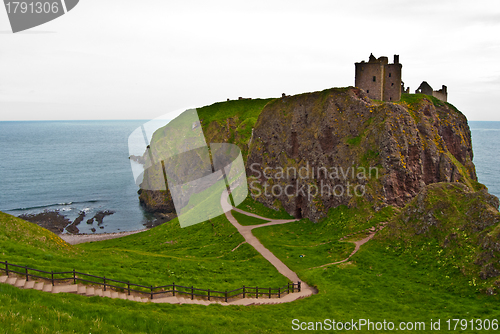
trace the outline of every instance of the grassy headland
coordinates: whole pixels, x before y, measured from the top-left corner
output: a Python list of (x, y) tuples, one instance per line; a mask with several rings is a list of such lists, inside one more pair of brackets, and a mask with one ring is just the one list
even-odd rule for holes
[[(495, 249), (498, 232), (498, 212), (493, 199), (485, 195), (482, 185), (464, 176), (466, 187), (439, 182), (401, 208), (389, 206), (374, 208), (368, 201), (339, 206), (330, 210), (317, 224), (305, 219), (292, 223), (254, 229), (254, 233), (262, 243), (309, 284), (318, 287), (319, 294), (286, 304), (245, 307), (241, 306), (145, 304), (122, 300), (66, 294), (52, 294), (31, 290), (22, 290), (0, 283), (0, 328), (11, 333), (292, 333), (292, 320), (315, 323), (327, 319), (344, 322), (361, 319), (375, 321), (408, 322), (425, 322), (423, 333), (431, 332), (429, 322), (441, 319), (442, 331), (448, 319), (498, 319), (500, 315), (500, 301), (495, 288), (495, 260), (500, 256)], [(246, 286), (278, 287), (288, 281), (247, 243), (232, 251), (245, 240), (223, 216), (181, 230), (176, 219), (150, 230), (122, 238), (72, 246), (65, 243), (55, 235), (32, 224), (5, 214), (0, 214), (0, 253), (3, 260), (46, 270), (58, 271), (75, 269), (94, 274), (147, 285), (182, 284), (203, 288), (230, 289)], [(198, 109), (207, 142), (232, 142), (239, 145), (247, 159), (248, 146), (257, 117), (271, 99), (229, 101)], [(343, 237), (381, 223), (388, 222), (387, 226), (346, 263), (313, 269), (318, 266), (344, 259), (353, 251), (353, 243), (338, 241)], [(239, 205), (240, 209), (274, 219), (292, 219), (284, 210), (273, 210), (249, 198)], [(422, 103), (441, 104), (428, 97), (404, 95), (401, 103), (406, 103), (411, 116), (412, 108)], [(370, 149), (360, 156), (360, 164), (377, 164), (379, 157), (378, 150)], [(370, 136), (362, 132), (353, 136), (349, 144), (354, 151)], [(241, 224), (254, 224), (260, 222), (235, 214)], [(468, 328), (467, 333), (485, 332)], [(380, 131), (367, 119), (373, 131)]]

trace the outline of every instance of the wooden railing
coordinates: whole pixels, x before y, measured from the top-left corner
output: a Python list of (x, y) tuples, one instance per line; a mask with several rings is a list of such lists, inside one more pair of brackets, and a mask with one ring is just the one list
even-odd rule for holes
[(221, 291), (208, 289), (203, 289), (173, 284), (154, 287), (122, 281), (84, 273), (73, 270), (64, 272), (45, 271), (28, 267), (0, 261), (5, 267), (0, 269), (0, 271), (4, 271), (6, 275), (13, 274), (24, 276), (27, 282), (31, 278), (36, 278), (50, 281), (54, 287), (56, 282), (67, 281), (73, 281), (73, 284), (80, 282), (88, 283), (103, 286), (103, 292), (107, 289), (112, 288), (118, 291), (128, 292), (128, 296), (132, 292), (147, 295), (151, 299), (159, 295), (168, 295), (177, 296), (175, 294), (189, 296), (192, 300), (195, 297), (206, 298), (210, 300), (214, 298), (222, 299), (226, 302), (230, 299), (241, 297), (246, 298), (252, 297), (259, 298), (259, 296), (270, 298), (275, 297), (279, 298), (290, 293), (301, 291), (301, 282), (294, 283), (292, 282), (284, 286), (277, 288), (251, 287), (243, 286), (237, 289)]

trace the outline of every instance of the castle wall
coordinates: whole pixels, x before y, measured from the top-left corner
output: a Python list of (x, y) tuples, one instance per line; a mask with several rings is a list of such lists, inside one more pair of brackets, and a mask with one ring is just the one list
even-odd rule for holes
[[(378, 100), (389, 101), (399, 101), (401, 98), (401, 94), (405, 92), (404, 85), (402, 81), (402, 65), (399, 61), (399, 55), (394, 55), (394, 62), (391, 64), (388, 63), (388, 58), (383, 56), (377, 59), (371, 54), (368, 62), (363, 61), (359, 63), (355, 63), (355, 86), (366, 91), (369, 98)], [(447, 101), (447, 88), (444, 84), (441, 89), (435, 92), (432, 87), (424, 80), (414, 93), (426, 94), (433, 96), (445, 102)], [(405, 91), (409, 94), (409, 87)]]
[(402, 64), (398, 63), (391, 64), (385, 65), (385, 69), (383, 87), (383, 101), (396, 101), (400, 100), (401, 96), (401, 90), (402, 78), (401, 80), (402, 72)]
[(433, 95), (433, 90), (431, 86), (425, 81), (423, 81), (420, 86), (419, 86), (415, 92), (417, 94)]
[(441, 89), (435, 92), (432, 88), (426, 81), (423, 81), (419, 87), (415, 92), (415, 93), (419, 93), (433, 96), (437, 98), (442, 101), (447, 102), (447, 88), (444, 84)]
[(376, 58), (371, 54), (368, 62), (363, 61), (359, 63), (355, 63), (355, 86), (364, 90), (365, 90), (369, 98), (386, 101), (397, 101), (401, 99), (402, 75), (402, 66), (399, 62), (399, 55), (394, 55), (394, 64), (388, 64), (388, 58), (384, 56)]
[(447, 93), (444, 92), (440, 90), (438, 91), (434, 91), (432, 92), (432, 96), (433, 96), (444, 102), (447, 102)]
[(382, 100), (383, 96), (384, 65), (378, 62), (368, 63), (363, 62), (361, 63), (355, 63), (355, 86), (361, 88), (366, 91), (369, 98), (373, 99)]

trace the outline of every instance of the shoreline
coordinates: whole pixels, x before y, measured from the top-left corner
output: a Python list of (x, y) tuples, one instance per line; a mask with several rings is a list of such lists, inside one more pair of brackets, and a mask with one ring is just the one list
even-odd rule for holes
[(68, 243), (72, 245), (89, 242), (107, 240), (126, 236), (146, 231), (149, 229), (142, 229), (142, 230), (122, 232), (107, 233), (93, 234), (58, 234), (59, 237)]

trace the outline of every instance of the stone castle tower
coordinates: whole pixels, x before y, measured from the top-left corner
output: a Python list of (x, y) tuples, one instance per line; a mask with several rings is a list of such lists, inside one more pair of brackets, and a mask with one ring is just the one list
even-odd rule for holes
[(397, 101), (401, 99), (402, 83), (402, 64), (399, 63), (399, 55), (394, 55), (394, 63), (389, 65), (387, 57), (382, 57), (376, 58), (371, 54), (368, 62), (363, 61), (359, 63), (355, 63), (355, 86), (364, 90), (365, 90), (369, 98), (386, 101)]

